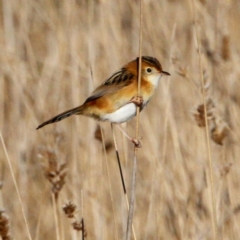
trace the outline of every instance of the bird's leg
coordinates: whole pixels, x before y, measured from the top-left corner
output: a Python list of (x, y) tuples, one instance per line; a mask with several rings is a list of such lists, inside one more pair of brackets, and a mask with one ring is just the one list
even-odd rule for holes
[[(139, 140), (140, 139), (132, 138), (121, 128), (119, 124), (116, 124), (117, 126), (121, 131), (129, 140), (133, 142), (136, 148), (141, 148), (141, 144)], [(129, 103), (134, 103), (136, 106), (141, 107), (143, 103), (143, 97), (141, 96), (134, 96), (130, 101)]]
[[(133, 142), (136, 148), (141, 148), (141, 144), (139, 140), (134, 138), (132, 138), (123, 130), (119, 124), (116, 124), (116, 125), (127, 138), (132, 142)], [(141, 139), (140, 137), (139, 139)]]
[[(143, 97), (141, 96), (134, 96), (130, 101), (130, 102), (135, 104), (137, 106), (141, 108), (143, 103)], [(135, 147), (140, 148), (141, 146), (141, 144), (139, 140), (135, 138), (134, 138), (130, 140), (134, 143)]]
[[(137, 148), (141, 148), (141, 144), (140, 140), (139, 140), (135, 138), (133, 138), (132, 141), (135, 147)], [(142, 137), (138, 138), (141, 139), (141, 138)]]
[(143, 97), (141, 96), (135, 96), (129, 101), (135, 104), (136, 106), (141, 107), (143, 103)]

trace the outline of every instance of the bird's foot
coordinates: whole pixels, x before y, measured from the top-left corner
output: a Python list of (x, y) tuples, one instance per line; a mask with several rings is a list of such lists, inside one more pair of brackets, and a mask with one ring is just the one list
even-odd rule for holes
[(136, 106), (141, 107), (143, 103), (143, 97), (141, 96), (134, 96), (130, 101), (130, 102), (135, 104)]
[(138, 140), (142, 138), (136, 139), (135, 137), (133, 140), (132, 138), (133, 145), (134, 143), (135, 148), (141, 148), (141, 142)]
[(140, 139), (141, 141), (142, 137), (135, 138), (131, 138), (121, 127), (119, 124), (116, 124), (116, 125), (125, 136), (132, 142), (133, 142), (133, 143), (136, 149), (137, 148), (141, 148), (141, 146)]

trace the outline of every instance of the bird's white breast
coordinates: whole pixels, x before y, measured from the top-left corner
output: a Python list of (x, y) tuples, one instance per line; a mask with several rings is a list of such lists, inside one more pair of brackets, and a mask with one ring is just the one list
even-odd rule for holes
[(105, 121), (109, 121), (113, 123), (120, 123), (125, 122), (129, 120), (135, 116), (136, 114), (136, 110), (137, 108), (135, 104), (133, 103), (128, 103), (114, 112), (107, 114), (105, 114), (103, 118), (100, 120)]

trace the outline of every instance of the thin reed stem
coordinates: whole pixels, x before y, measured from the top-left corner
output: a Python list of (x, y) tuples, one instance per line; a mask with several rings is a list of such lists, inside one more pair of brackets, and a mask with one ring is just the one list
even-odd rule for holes
[(59, 221), (58, 217), (59, 215), (57, 209), (57, 199), (58, 199), (54, 193), (52, 193), (52, 196), (53, 210), (55, 223), (56, 237), (57, 240), (60, 240), (60, 236)]
[[(135, 192), (136, 184), (137, 164), (137, 155), (138, 149), (135, 145), (134, 150), (134, 156), (133, 163), (132, 176), (131, 189), (130, 198), (130, 202), (128, 219), (126, 235), (126, 240), (130, 240), (131, 238), (131, 230), (130, 230), (133, 223), (133, 219), (135, 200)], [(142, 15), (143, 2), (144, 1), (140, 0), (140, 20), (139, 39), (139, 55), (138, 74), (138, 96), (140, 96), (141, 92), (141, 75), (142, 55), (142, 37), (143, 13)], [(136, 132), (135, 137), (138, 142), (139, 134), (139, 119), (140, 107), (137, 107), (136, 126)]]
[(82, 240), (86, 239), (85, 238), (85, 226), (83, 217), (81, 221), (82, 229)]
[(212, 160), (212, 155), (210, 145), (209, 126), (207, 118), (207, 111), (206, 98), (204, 85), (203, 72), (202, 62), (201, 53), (201, 44), (199, 40), (199, 34), (197, 26), (196, 15), (195, 4), (194, 0), (191, 0), (194, 18), (194, 25), (196, 40), (198, 50), (199, 62), (200, 73), (202, 92), (202, 96), (204, 107), (204, 114), (206, 129), (205, 127), (205, 132), (207, 143), (208, 160), (208, 164), (210, 179), (211, 202), (212, 204), (212, 221), (213, 239), (218, 239), (217, 226), (216, 207), (216, 203), (214, 191), (215, 188), (214, 185), (213, 167)]
[(44, 199), (47, 195), (48, 188), (47, 184), (45, 184), (45, 188), (44, 188), (42, 197), (40, 201), (38, 202), (40, 202), (39, 207), (39, 216), (37, 221), (36, 230), (35, 234), (34, 239), (37, 240), (41, 238), (40, 235), (40, 230), (42, 218), (44, 211), (43, 206), (44, 208), (43, 200), (44, 202)]
[[(113, 124), (111, 124), (112, 132), (114, 143), (114, 145), (116, 153), (119, 169), (121, 177), (123, 189), (126, 203), (128, 212), (129, 212), (129, 203), (126, 190), (124, 178), (122, 171), (122, 169), (119, 155), (118, 150), (116, 139), (115, 132), (114, 134)], [(134, 240), (136, 240), (136, 236), (133, 224), (132, 225), (132, 229)]]
[(116, 138), (113, 127), (113, 126), (112, 122), (111, 125), (112, 133), (113, 137), (115, 150), (118, 164), (119, 168), (120, 176), (121, 176), (121, 180), (123, 188), (124, 194), (126, 194), (126, 190), (124, 178), (121, 165), (119, 154), (117, 146)]
[(18, 187), (16, 179), (14, 174), (12, 165), (6, 148), (5, 143), (2, 136), (2, 134), (0, 131), (0, 136), (1, 140), (5, 155), (6, 155), (7, 160), (8, 164), (12, 177), (14, 184), (14, 186), (16, 190), (18, 198), (20, 204), (23, 217), (27, 232), (28, 238), (28, 239), (32, 240), (32, 237), (31, 236), (29, 227), (24, 210), (24, 208), (22, 202), (22, 201)]
[[(112, 189), (110, 178), (109, 168), (108, 163), (107, 154), (106, 150), (105, 139), (102, 127), (100, 124), (100, 128), (102, 140), (104, 155), (104, 157), (106, 165), (107, 172), (108, 178), (108, 182), (110, 194), (111, 204), (113, 215), (114, 224), (115, 234), (115, 239), (119, 239), (117, 228), (116, 221), (116, 215), (114, 209)], [(120, 166), (121, 168), (121, 165)], [(121, 176), (122, 178), (122, 175)]]

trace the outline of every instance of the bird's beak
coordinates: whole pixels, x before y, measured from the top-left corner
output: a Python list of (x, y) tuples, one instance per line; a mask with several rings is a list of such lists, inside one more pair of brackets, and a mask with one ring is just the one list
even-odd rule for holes
[(169, 76), (171, 74), (165, 71), (160, 72), (162, 73), (160, 74)]

